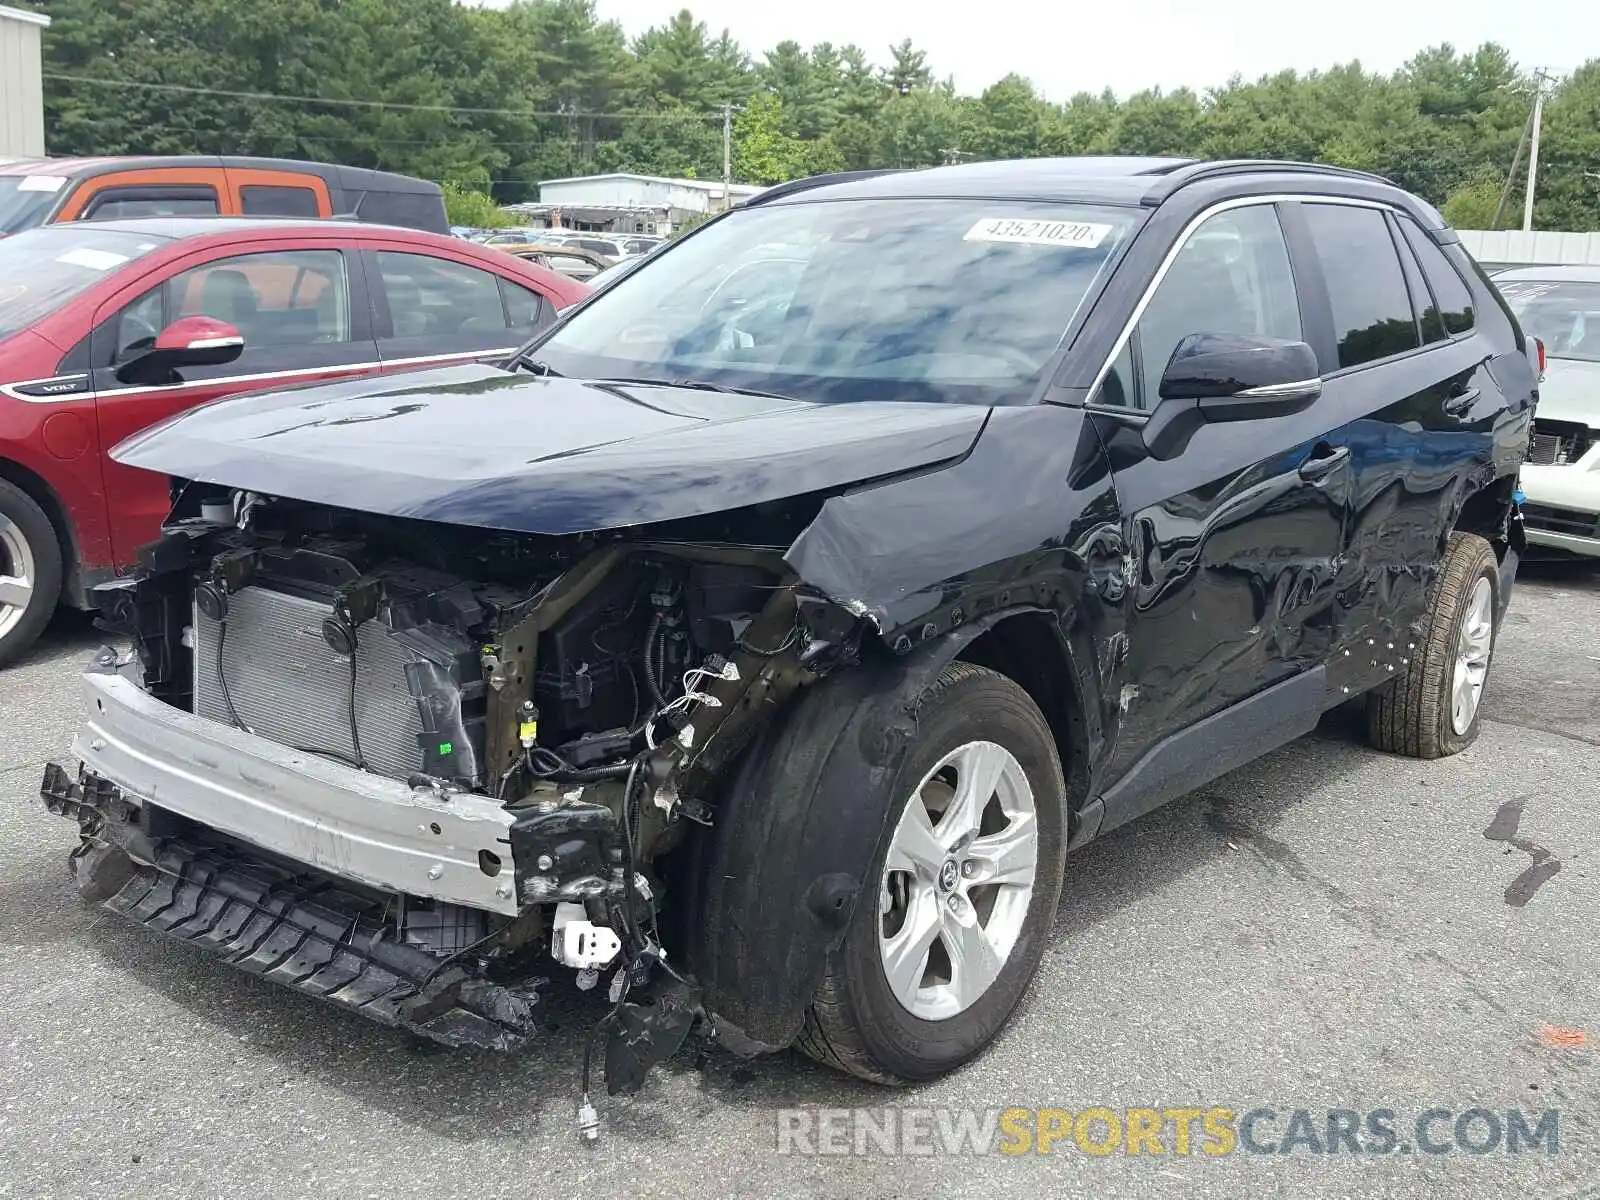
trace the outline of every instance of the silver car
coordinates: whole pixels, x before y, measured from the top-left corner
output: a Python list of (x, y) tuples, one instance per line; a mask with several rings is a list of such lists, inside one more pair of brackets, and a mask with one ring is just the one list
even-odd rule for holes
[(1542, 339), (1546, 352), (1546, 376), (1542, 385), (1529, 455), (1521, 473), (1526, 534), (1530, 543), (1600, 558), (1600, 266), (1540, 266), (1514, 269), (1496, 274), (1493, 280), (1514, 311), (1527, 334)]

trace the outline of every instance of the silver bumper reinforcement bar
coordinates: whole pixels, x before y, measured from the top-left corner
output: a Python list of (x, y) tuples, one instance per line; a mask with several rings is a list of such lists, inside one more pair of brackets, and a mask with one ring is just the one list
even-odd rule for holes
[(341, 764), (172, 707), (156, 700), (125, 675), (96, 669), (81, 678), (90, 718), (73, 743), (73, 751), (88, 770), (116, 784), (124, 793), (320, 871), (376, 887), (510, 915), (519, 912), (510, 832), (513, 816), (492, 799), (477, 794), (423, 789)]

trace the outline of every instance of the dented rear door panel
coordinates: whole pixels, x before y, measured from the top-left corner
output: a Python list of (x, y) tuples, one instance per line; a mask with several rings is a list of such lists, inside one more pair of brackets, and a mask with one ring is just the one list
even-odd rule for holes
[(1476, 337), (1443, 344), (1327, 379), (1322, 403), (1346, 421), (1333, 436), (1350, 450), (1355, 482), (1346, 513), (1346, 548), (1338, 571), (1339, 635), (1329, 674), (1340, 695), (1353, 694), (1401, 669), (1414, 646), (1427, 610), (1429, 589), (1447, 537), (1466, 498), (1504, 474), (1497, 451), (1508, 412), (1499, 390), (1486, 376), (1485, 345)]

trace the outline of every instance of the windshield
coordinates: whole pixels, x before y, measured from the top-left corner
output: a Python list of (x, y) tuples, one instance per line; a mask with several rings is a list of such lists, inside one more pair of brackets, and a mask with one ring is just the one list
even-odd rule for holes
[(714, 383), (821, 401), (892, 399), (996, 404), (1024, 402), (1032, 395), (1067, 326), (1139, 216), (1136, 210), (1059, 204), (940, 199), (801, 202), (737, 211), (671, 248), (650, 256), (560, 326), (532, 352), (550, 371), (575, 376)]
[(1600, 362), (1600, 282), (1573, 282), (1518, 280), (1497, 283), (1526, 333), (1543, 341), (1550, 357)]
[(11, 234), (39, 225), (53, 208), (61, 190), (68, 181), (65, 177), (45, 175), (29, 176), (8, 175), (0, 177), (0, 233)]
[(119, 268), (163, 244), (161, 239), (74, 224), (51, 226), (0, 239), (0, 339), (28, 327)]

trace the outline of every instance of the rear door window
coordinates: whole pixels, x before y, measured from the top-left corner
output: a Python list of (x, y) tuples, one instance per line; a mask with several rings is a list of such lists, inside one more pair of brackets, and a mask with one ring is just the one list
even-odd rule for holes
[(321, 215), (316, 192), (309, 187), (289, 186), (245, 185), (239, 189), (242, 212), (246, 215), (265, 215), (304, 218), (317, 218)]
[(1418, 348), (1422, 343), (1401, 265), (1384, 213), (1377, 209), (1335, 204), (1307, 203), (1302, 208), (1325, 279), (1335, 330), (1339, 369), (1353, 367)]
[(394, 337), (437, 336), (445, 337), (465, 333), (496, 333), (510, 328), (496, 274), (448, 260), (418, 254), (378, 251), (375, 256), (388, 301)]

